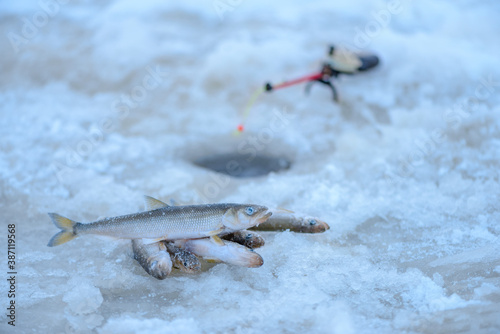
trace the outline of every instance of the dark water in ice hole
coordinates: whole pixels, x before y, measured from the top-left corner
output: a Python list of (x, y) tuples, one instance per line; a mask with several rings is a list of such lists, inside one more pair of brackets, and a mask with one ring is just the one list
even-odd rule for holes
[(257, 155), (254, 157), (237, 153), (227, 153), (221, 154), (211, 155), (193, 160), (193, 163), (198, 166), (209, 169), (216, 172), (239, 178), (255, 177), (267, 175), (272, 172), (277, 172), (289, 169), (293, 163), (290, 160), (284, 157), (277, 157), (266, 154), (267, 155)]

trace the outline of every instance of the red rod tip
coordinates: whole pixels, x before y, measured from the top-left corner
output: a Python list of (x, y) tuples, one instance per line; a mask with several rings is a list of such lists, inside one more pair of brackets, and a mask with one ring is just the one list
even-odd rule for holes
[(322, 73), (319, 73), (315, 74), (306, 76), (296, 79), (284, 82), (280, 84), (271, 87), (274, 90), (287, 87), (290, 86), (306, 81), (310, 81), (319, 79), (322, 77)]

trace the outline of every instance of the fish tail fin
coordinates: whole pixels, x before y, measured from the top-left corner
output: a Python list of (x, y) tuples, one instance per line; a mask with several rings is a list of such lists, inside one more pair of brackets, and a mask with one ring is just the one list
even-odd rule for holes
[(75, 238), (77, 235), (74, 227), (79, 223), (72, 220), (59, 215), (55, 213), (48, 213), (53, 222), (58, 228), (62, 230), (53, 236), (49, 242), (47, 246), (52, 247), (57, 246), (67, 242)]

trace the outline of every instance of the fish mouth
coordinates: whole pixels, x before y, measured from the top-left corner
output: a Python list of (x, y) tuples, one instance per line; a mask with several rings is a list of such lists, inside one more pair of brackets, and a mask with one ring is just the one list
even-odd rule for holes
[(264, 262), (264, 261), (261, 255), (257, 253), (252, 250), (249, 250), (244, 252), (243, 254), (240, 253), (237, 259), (233, 262), (231, 262), (232, 264), (249, 268), (257, 268), (262, 266)]
[(194, 267), (184, 267), (182, 268), (182, 272), (189, 274), (195, 274), (199, 273), (201, 269), (201, 265), (198, 265)]
[(264, 262), (263, 258), (259, 255), (260, 254), (255, 253), (256, 257), (255, 255), (252, 260), (250, 262), (248, 266), (250, 268), (257, 268), (262, 266)]
[(330, 229), (330, 227), (326, 222), (316, 219), (317, 224), (311, 229), (312, 233), (321, 233), (325, 232)]
[(322, 233), (330, 229), (329, 225), (327, 223), (323, 222), (319, 222), (315, 228), (313, 229), (314, 233)]
[(259, 218), (257, 220), (257, 224), (260, 224), (266, 221), (272, 214), (272, 212), (267, 212), (267, 213), (263, 215)]

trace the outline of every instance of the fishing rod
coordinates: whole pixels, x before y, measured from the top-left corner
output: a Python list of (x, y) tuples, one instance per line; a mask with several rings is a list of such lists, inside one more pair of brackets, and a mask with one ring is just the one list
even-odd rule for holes
[[(250, 109), (263, 92), (270, 92), (302, 83), (307, 82), (305, 89), (307, 95), (310, 91), (312, 84), (316, 82), (326, 85), (331, 89), (335, 103), (339, 101), (339, 96), (335, 85), (333, 79), (342, 74), (348, 75), (352, 75), (369, 70), (377, 66), (380, 62), (379, 57), (373, 54), (366, 54), (356, 53), (343, 48), (337, 48), (331, 44), (328, 50), (328, 58), (323, 64), (319, 73), (311, 74), (275, 85), (270, 83), (266, 83), (263, 88), (258, 88), (252, 95), (243, 112), (243, 120), (248, 117)], [(244, 129), (243, 123), (239, 123), (236, 131), (241, 133)]]
[(373, 68), (379, 64), (379, 59), (376, 55), (370, 54), (358, 54), (342, 48), (338, 49), (331, 45), (329, 48), (327, 61), (323, 63), (320, 73), (310, 75), (282, 83), (274, 86), (270, 83), (266, 83), (264, 89), (268, 92), (287, 87), (304, 82), (308, 82), (305, 89), (308, 94), (313, 83), (317, 82), (328, 86), (332, 91), (334, 101), (338, 102), (339, 99), (337, 90), (332, 80), (342, 74), (352, 75), (357, 73), (366, 71)]

